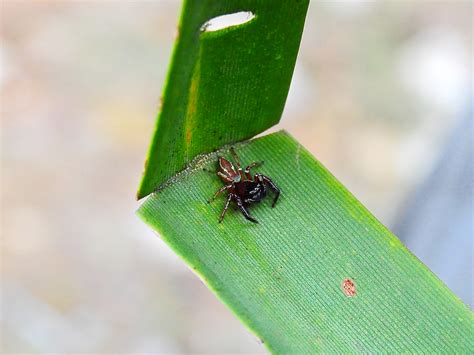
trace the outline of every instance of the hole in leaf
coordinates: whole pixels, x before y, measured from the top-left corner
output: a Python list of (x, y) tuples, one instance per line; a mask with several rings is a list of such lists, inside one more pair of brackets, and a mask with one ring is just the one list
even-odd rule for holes
[(206, 32), (212, 32), (224, 29), (230, 27), (240, 25), (248, 22), (255, 18), (255, 16), (252, 12), (248, 11), (243, 11), (235, 13), (219, 16), (211, 19), (204, 23), (201, 27), (201, 31)]

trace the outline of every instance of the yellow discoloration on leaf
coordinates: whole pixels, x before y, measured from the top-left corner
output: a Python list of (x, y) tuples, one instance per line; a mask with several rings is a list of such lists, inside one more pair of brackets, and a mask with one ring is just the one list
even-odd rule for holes
[(396, 238), (394, 237), (390, 239), (389, 243), (392, 248), (402, 248), (403, 246), (403, 244)]
[(200, 58), (196, 64), (191, 81), (189, 89), (188, 98), (187, 108), (185, 122), (185, 132), (184, 136), (185, 140), (186, 151), (188, 151), (191, 144), (193, 133), (195, 129), (196, 118), (198, 99), (198, 90), (200, 79), (201, 72), (200, 69)]

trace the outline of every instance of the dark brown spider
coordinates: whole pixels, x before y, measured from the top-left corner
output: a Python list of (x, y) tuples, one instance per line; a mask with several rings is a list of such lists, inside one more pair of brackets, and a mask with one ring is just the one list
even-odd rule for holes
[(222, 157), (218, 159), (219, 166), (217, 170), (217, 174), (226, 185), (217, 191), (209, 202), (212, 202), (218, 195), (227, 190), (228, 196), (223, 210), (219, 219), (219, 223), (222, 222), (231, 201), (234, 201), (246, 219), (257, 224), (257, 220), (250, 216), (247, 207), (251, 204), (260, 202), (266, 196), (267, 190), (267, 186), (276, 193), (272, 205), (274, 208), (280, 194), (280, 191), (270, 178), (257, 172), (252, 179), (250, 172), (251, 169), (264, 163), (262, 162), (253, 162), (242, 171), (239, 159), (233, 148), (230, 151), (237, 166), (237, 170), (229, 161)]

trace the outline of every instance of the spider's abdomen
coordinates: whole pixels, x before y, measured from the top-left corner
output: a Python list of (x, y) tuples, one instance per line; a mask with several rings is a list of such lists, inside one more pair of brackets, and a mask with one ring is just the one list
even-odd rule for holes
[(217, 172), (217, 174), (221, 179), (225, 183), (234, 182), (238, 182), (241, 180), (241, 176), (237, 170), (234, 167), (231, 162), (220, 156), (219, 161), (219, 166)]

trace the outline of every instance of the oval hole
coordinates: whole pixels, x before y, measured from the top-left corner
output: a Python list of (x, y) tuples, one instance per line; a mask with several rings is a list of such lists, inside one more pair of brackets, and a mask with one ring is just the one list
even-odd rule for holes
[(243, 24), (248, 22), (255, 18), (255, 16), (252, 12), (248, 11), (242, 11), (236, 13), (219, 16), (211, 19), (204, 23), (201, 27), (201, 32), (212, 32), (224, 29), (230, 27)]

